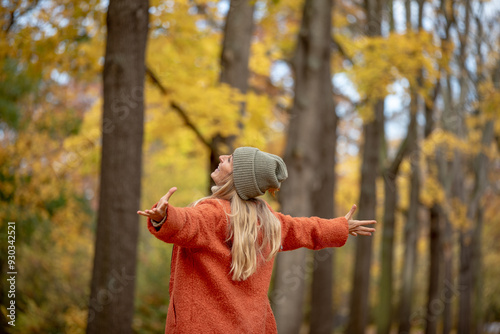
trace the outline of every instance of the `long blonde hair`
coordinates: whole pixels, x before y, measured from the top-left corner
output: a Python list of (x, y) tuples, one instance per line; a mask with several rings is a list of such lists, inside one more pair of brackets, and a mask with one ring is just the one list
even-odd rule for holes
[(229, 175), (223, 184), (224, 185), (212, 187), (212, 195), (201, 199), (192, 204), (195, 206), (207, 198), (216, 199), (222, 199), (230, 201), (231, 208), (231, 212), (227, 214), (230, 221), (227, 241), (232, 242), (231, 251), (232, 260), (230, 273), (232, 273), (232, 279), (236, 281), (245, 280), (257, 270), (259, 261), (268, 261), (276, 255), (281, 246), (281, 225), (279, 220), (271, 211), (263, 200), (256, 198), (246, 200), (242, 200), (237, 194), (232, 175)]

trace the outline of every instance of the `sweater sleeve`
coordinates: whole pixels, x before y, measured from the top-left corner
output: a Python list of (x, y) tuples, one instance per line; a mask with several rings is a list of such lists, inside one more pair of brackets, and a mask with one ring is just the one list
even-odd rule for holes
[[(158, 230), (153, 225), (150, 218), (148, 218), (148, 230), (157, 238), (165, 242), (175, 244), (184, 247), (200, 248), (208, 246), (216, 238), (220, 238), (218, 231), (222, 220), (225, 222), (227, 218), (223, 205), (216, 200), (206, 200), (194, 207), (179, 208), (168, 204), (166, 219)], [(227, 226), (226, 222), (224, 226)]]
[(275, 213), (282, 225), (282, 250), (285, 251), (297, 249), (303, 247), (315, 250), (330, 247), (342, 247), (347, 241), (349, 232), (347, 219), (343, 217), (332, 219), (324, 219), (316, 217), (303, 217), (297, 218), (279, 213)]

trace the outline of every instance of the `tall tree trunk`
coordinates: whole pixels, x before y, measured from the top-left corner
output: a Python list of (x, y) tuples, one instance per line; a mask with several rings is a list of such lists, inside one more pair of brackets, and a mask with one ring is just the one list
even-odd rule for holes
[(107, 17), (107, 39), (103, 78), (103, 131), (99, 207), (96, 234), (95, 253), (88, 318), (87, 333), (132, 333), (132, 320), (133, 316), (137, 241), (139, 224), (136, 212), (139, 208), (140, 196), (143, 130), (145, 61), (145, 55), (148, 27), (148, 12), (149, 4), (147, 0), (135, 1), (110, 0)]
[[(417, 251), (417, 245), (419, 225), (418, 217), (419, 207), (420, 181), (420, 157), (418, 143), (418, 135), (415, 135), (414, 140), (411, 144), (412, 152), (410, 158), (411, 167), (410, 204), (407, 220), (405, 226), (405, 251), (403, 267), (403, 278), (400, 299), (400, 309), (399, 332), (409, 333), (411, 326), (411, 311), (413, 295), (413, 285), (416, 267)], [(407, 18), (406, 27), (407, 33), (418, 32), (422, 29), (423, 8), (424, 0), (418, 0), (417, 26), (414, 30), (412, 27), (411, 18), (413, 17), (411, 8), (412, 2), (408, 0), (405, 2), (406, 18)], [(416, 87), (410, 87), (411, 94), (410, 111), (412, 118), (416, 118), (418, 113), (419, 97), (418, 91), (422, 84), (423, 71), (421, 68), (418, 75)], [(417, 134), (417, 124), (415, 121), (414, 126), (415, 126), (414, 133)]]
[[(441, 240), (443, 231), (443, 216), (440, 204), (434, 203), (429, 210), (430, 233), (429, 250), (430, 263), (429, 276), (427, 310), (426, 334), (436, 334), (438, 322), (441, 315), (443, 305), (438, 304), (436, 308), (435, 304), (444, 302), (439, 295), (443, 285), (442, 283), (443, 271), (440, 269), (443, 262), (442, 251), (442, 244)], [(433, 119), (434, 105), (440, 90), (440, 78), (438, 78), (433, 89), (432, 104), (425, 103), (425, 117), (426, 121), (424, 131), (424, 139), (428, 139), (434, 130), (435, 124)], [(426, 165), (430, 166), (434, 163), (429, 157)]]
[[(475, 284), (473, 280), (475, 264), (482, 260), (478, 257), (479, 253), (475, 249), (479, 249), (480, 236), (482, 231), (482, 225), (480, 220), (478, 220), (481, 199), (487, 186), (488, 158), (481, 150), (474, 162), (475, 179), (474, 188), (468, 203), (467, 216), (468, 221), (476, 224), (461, 231), (460, 236), (460, 265), (459, 286), (460, 290), (459, 319), (457, 333), (461, 334), (470, 333), (476, 333), (476, 328), (472, 327), (473, 313), (473, 304)], [(493, 121), (489, 120), (484, 129), (481, 143), (481, 147), (488, 147), (493, 140), (494, 133), (493, 126)]]
[[(324, 218), (333, 218), (335, 214), (334, 207), (335, 175), (336, 137), (337, 118), (333, 101), (330, 93), (330, 99), (327, 98), (329, 95), (327, 91), (331, 86), (331, 78), (328, 64), (325, 62), (322, 66), (326, 69), (323, 73), (325, 101), (322, 109), (321, 126), (321, 131), (323, 140), (320, 144), (319, 150), (321, 151), (320, 156), (323, 157), (323, 163), (316, 169), (317, 175), (317, 179), (313, 186), (312, 194), (313, 208), (313, 215)], [(314, 252), (314, 267), (312, 285), (310, 328), (310, 334), (331, 334), (333, 326), (333, 282), (334, 250), (330, 248)], [(332, 2), (323, 0), (323, 2)]]
[[(323, 139), (320, 156), (323, 157), (323, 164), (317, 168), (317, 179), (313, 187), (312, 195), (313, 205), (313, 215), (324, 218), (333, 218), (335, 214), (334, 207), (335, 175), (336, 138), (337, 118), (332, 100), (331, 107), (327, 106), (323, 109), (322, 128)], [(330, 334), (332, 330), (333, 322), (333, 307), (332, 300), (334, 283), (333, 285), (334, 250), (330, 248), (314, 252), (314, 268), (312, 286), (312, 291), (310, 329), (310, 333), (319, 334), (323, 333)], [(325, 81), (325, 87), (328, 88), (327, 82), (331, 83), (329, 73), (324, 72)], [(328, 95), (325, 88), (325, 96), (329, 96)], [(325, 105), (330, 103), (325, 101)]]
[[(384, 118), (384, 100), (374, 101), (374, 115), (373, 120), (365, 123), (363, 127), (364, 140), (362, 151), (362, 161), (359, 206), (358, 219), (376, 219), (376, 180), (379, 175), (380, 154), (381, 144), (384, 140), (383, 136)], [(350, 311), (349, 322), (345, 333), (352, 334), (364, 334), (369, 318), (369, 297), (370, 277), (372, 258), (372, 238), (356, 238), (356, 251), (353, 278), (353, 286), (350, 303)], [(383, 19), (382, 13), (384, 8), (385, 0), (364, 0), (364, 8), (367, 18), (367, 23), (365, 27), (366, 34), (370, 37), (374, 37), (381, 36), (381, 27)]]
[(452, 314), (453, 312), (452, 307), (454, 298), (456, 297), (452, 292), (453, 284), (453, 240), (452, 233), (454, 232), (451, 223), (447, 217), (444, 217), (444, 222), (443, 235), (441, 249), (442, 253), (441, 257), (443, 260), (443, 281), (444, 285), (442, 293), (445, 299), (444, 301), (442, 333), (447, 334), (451, 332), (453, 325)]
[[(364, 125), (363, 130), (364, 135), (363, 152), (361, 175), (361, 191), (359, 201), (358, 219), (362, 220), (367, 219), (374, 219), (376, 216), (376, 181), (378, 174), (379, 157), (380, 135), (380, 127), (379, 122), (383, 122), (384, 102), (383, 100), (376, 103), (374, 112), (375, 116), (374, 120)], [(354, 270), (353, 286), (350, 307), (350, 313), (349, 322), (345, 333), (361, 334), (365, 332), (369, 314), (369, 307), (368, 302), (370, 279), (370, 273), (372, 258), (372, 238), (363, 238), (361, 237), (356, 239), (356, 260)]]
[[(411, 309), (413, 297), (414, 281), (416, 261), (417, 244), (419, 228), (418, 219), (419, 203), (420, 181), (420, 172), (418, 142), (418, 136), (414, 136), (414, 142), (410, 144), (412, 151), (410, 158), (411, 167), (410, 190), (410, 196), (408, 216), (404, 229), (404, 237), (405, 249), (402, 273), (402, 286), (400, 295), (399, 314), (399, 333), (410, 333), (411, 323)], [(414, 120), (413, 126), (417, 127), (416, 116), (417, 118), (418, 94), (412, 93), (412, 99), (410, 104), (411, 116)], [(413, 131), (417, 132), (416, 127)]]
[[(323, 165), (318, 167), (317, 172), (317, 179), (313, 187), (312, 195), (313, 205), (313, 215), (324, 218), (333, 218), (335, 214), (334, 209), (335, 173), (336, 138), (337, 118), (334, 108), (332, 99), (329, 100), (332, 101), (331, 106), (329, 101), (325, 101), (325, 108), (323, 109), (322, 126), (323, 139), (320, 156), (323, 157)], [(312, 286), (310, 329), (310, 334), (331, 334), (333, 327), (333, 303), (332, 301), (334, 281), (333, 283), (334, 250), (331, 248), (314, 251), (314, 266)], [(327, 89), (331, 82), (329, 72), (324, 71), (325, 88), (325, 97), (328, 96)]]
[[(317, 215), (327, 217), (333, 217), (334, 166), (335, 160), (336, 120), (330, 70), (331, 15), (332, 5), (331, 0), (306, 0), (304, 7), (303, 17), (294, 58), (292, 63), (295, 76), (295, 95), (294, 104), (291, 110), (287, 144), (284, 159), (288, 166), (290, 178), (283, 184), (280, 196), (283, 212), (296, 216), (306, 216)], [(272, 301), (279, 334), (298, 333), (302, 323), (306, 271), (311, 269), (306, 266), (305, 259), (306, 253), (304, 249), (282, 253), (277, 257), (277, 270)], [(313, 310), (312, 331), (330, 332), (332, 322), (331, 307), (331, 254), (323, 252), (316, 255), (316, 260), (321, 262), (315, 274), (316, 285), (313, 289)], [(323, 288), (322, 295), (318, 297), (318, 292)]]
[(226, 83), (235, 88), (244, 94), (246, 93), (248, 88), (249, 66), (248, 66), (250, 54), (251, 43), (254, 27), (253, 19), (255, 2), (244, 0), (231, 0), (230, 5), (225, 24), (223, 45), (221, 55), (221, 67), (220, 82)]
[(472, 272), (473, 276), (472, 279), (474, 299), (472, 307), (474, 311), (473, 318), (472, 329), (473, 333), (477, 333), (479, 334), (483, 332), (484, 303), (483, 296), (483, 290), (482, 288), (484, 283), (483, 276), (483, 271), (482, 242), (483, 222), (484, 208), (478, 208), (477, 217), (477, 222), (473, 237), (473, 251), (472, 249), (473, 257)]
[(398, 189), (396, 181), (401, 163), (409, 151), (416, 135), (416, 128), (413, 123), (416, 122), (416, 118), (412, 116), (407, 132), (407, 136), (401, 144), (395, 157), (383, 173), (384, 177), (384, 214), (383, 223), (381, 227), (382, 231), (381, 254), (380, 258), (381, 264), (381, 275), (379, 283), (379, 294), (377, 312), (377, 334), (388, 334), (391, 328), (393, 312), (393, 271), (394, 249), (395, 225), (395, 217), (398, 195)]
[(393, 268), (394, 248), (395, 215), (398, 193), (396, 182), (396, 175), (386, 171), (384, 174), (384, 215), (382, 227), (382, 240), (380, 257), (381, 261), (381, 275), (379, 283), (379, 294), (377, 312), (377, 334), (386, 334), (390, 333), (393, 313), (392, 305), (393, 297)]
[(425, 334), (437, 334), (437, 329), (438, 321), (441, 314), (444, 301), (440, 297), (439, 292), (442, 287), (441, 278), (442, 277), (440, 267), (443, 262), (440, 249), (441, 247), (441, 241), (440, 239), (442, 226), (440, 209), (439, 205), (435, 204), (429, 209), (430, 227), (430, 253), (429, 251), (430, 263), (429, 276), (426, 324)]
[[(224, 36), (220, 61), (221, 68), (220, 79), (220, 83), (225, 83), (239, 90), (242, 94), (246, 94), (248, 89), (249, 67), (250, 50), (254, 27), (254, 21), (253, 21), (255, 2), (246, 0), (231, 0), (229, 10), (226, 17), (224, 32)], [(210, 144), (210, 158), (209, 175), (219, 164), (219, 156), (222, 154), (230, 154), (234, 149), (234, 143), (236, 139), (237, 135), (225, 136), (218, 133), (212, 137)], [(240, 110), (240, 115), (243, 117), (245, 113), (245, 103), (241, 101)], [(209, 176), (209, 187), (213, 186), (213, 182)], [(243, 126), (241, 122), (237, 125), (241, 130)]]
[[(452, 320), (453, 309), (453, 302), (456, 297), (455, 292), (453, 274), (454, 269), (453, 267), (454, 255), (453, 248), (454, 240), (453, 235), (455, 231), (453, 226), (448, 216), (444, 217), (444, 230), (442, 240), (442, 257), (444, 261), (443, 269), (444, 281), (443, 295), (446, 298), (443, 313), (443, 334), (451, 333), (453, 326)], [(438, 166), (439, 175), (439, 179), (445, 191), (447, 198), (451, 198), (453, 194), (460, 191), (457, 187), (459, 187), (461, 183), (459, 179), (457, 183), (457, 167), (458, 165), (456, 156), (452, 162), (447, 161), (444, 156), (447, 147), (437, 147), (436, 162)], [(444, 98), (444, 107), (442, 119), (443, 130), (451, 132), (456, 131), (452, 128), (453, 122), (449, 121), (457, 117), (454, 113), (450, 75), (446, 75), (446, 85), (443, 96)]]

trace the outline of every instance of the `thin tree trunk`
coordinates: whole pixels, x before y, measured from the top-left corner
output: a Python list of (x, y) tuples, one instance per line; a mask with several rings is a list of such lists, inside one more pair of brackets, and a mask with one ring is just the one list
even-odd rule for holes
[(472, 327), (473, 333), (482, 333), (484, 312), (483, 299), (483, 291), (482, 287), (484, 282), (483, 279), (483, 270), (482, 243), (483, 217), (484, 213), (483, 208), (478, 208), (477, 217), (477, 223), (473, 238), (473, 256), (474, 260), (472, 270), (473, 275), (472, 279), (474, 299), (472, 307), (474, 311)]
[[(335, 173), (336, 139), (337, 117), (332, 97), (328, 93), (328, 88), (332, 88), (331, 83), (331, 77), (329, 69), (329, 64), (323, 63), (324, 71), (323, 73), (325, 105), (322, 109), (321, 124), (322, 141), (319, 144), (320, 156), (324, 158), (322, 164), (316, 169), (317, 173), (317, 179), (313, 186), (312, 194), (313, 208), (313, 215), (324, 218), (333, 218), (335, 214), (334, 209)], [(314, 266), (312, 286), (311, 314), (310, 323), (310, 333), (315, 334), (330, 334), (333, 327), (333, 307), (332, 303), (333, 285), (334, 250), (330, 248), (314, 252)], [(322, 1), (325, 3), (331, 3), (331, 1)], [(323, 10), (328, 13), (328, 7)]]
[(398, 195), (398, 189), (396, 181), (401, 163), (411, 148), (410, 144), (414, 141), (415, 132), (416, 128), (412, 122), (416, 122), (416, 118), (412, 117), (407, 132), (407, 136), (401, 144), (396, 155), (388, 167), (384, 170), (384, 214), (383, 223), (381, 227), (382, 231), (381, 254), (380, 258), (381, 264), (381, 275), (379, 283), (379, 294), (377, 312), (377, 334), (388, 334), (391, 328), (393, 312), (393, 271), (394, 249), (395, 225), (395, 217)]
[[(314, 185), (312, 193), (313, 209), (313, 215), (324, 218), (333, 218), (335, 214), (334, 209), (335, 173), (336, 138), (337, 118), (334, 108), (333, 99), (330, 98), (331, 102), (326, 100), (325, 106), (322, 110), (323, 116), (321, 117), (323, 138), (320, 156), (323, 157), (323, 164), (317, 168), (317, 179)], [(314, 266), (312, 286), (310, 329), (310, 334), (331, 334), (333, 327), (333, 285), (334, 250), (330, 248), (314, 252)], [(327, 90), (331, 82), (329, 70), (324, 72), (325, 97), (328, 96)], [(328, 66), (325, 62), (324, 67)]]
[(251, 43), (254, 27), (253, 19), (255, 2), (246, 0), (231, 0), (230, 5), (225, 24), (223, 46), (221, 54), (221, 67), (220, 82), (229, 84), (231, 86), (238, 89), (241, 93), (245, 94), (248, 88), (249, 66), (248, 66), (250, 54)]
[[(416, 260), (417, 244), (419, 228), (418, 216), (419, 206), (420, 180), (420, 171), (418, 141), (418, 136), (415, 135), (414, 142), (410, 144), (412, 148), (412, 152), (410, 156), (411, 167), (410, 190), (410, 196), (408, 216), (404, 229), (404, 235), (405, 249), (402, 273), (402, 286), (400, 295), (399, 314), (399, 333), (409, 333), (411, 326), (411, 310), (413, 299), (414, 281), (416, 265)], [(411, 110), (411, 118), (417, 118), (417, 94), (413, 93), (410, 106)], [(417, 122), (414, 122), (414, 126), (417, 127)]]
[[(303, 18), (292, 66), (295, 74), (295, 93), (294, 104), (291, 110), (287, 144), (284, 157), (290, 177), (283, 185), (279, 195), (283, 212), (296, 216), (308, 216), (315, 215), (327, 217), (333, 217), (334, 166), (335, 162), (336, 128), (337, 119), (333, 100), (330, 67), (331, 14), (332, 6), (331, 0), (306, 0), (304, 7)], [(305, 287), (305, 272), (317, 268), (314, 274), (316, 283), (313, 289), (313, 307), (311, 322), (311, 330), (317, 332), (330, 332), (332, 323), (331, 290), (332, 261), (330, 252), (326, 251), (316, 254), (315, 268), (306, 267), (304, 248), (291, 252), (281, 253), (277, 258), (275, 284), (272, 301), (279, 334), (298, 333), (302, 324)]]
[(453, 292), (456, 290), (453, 287), (453, 239), (452, 235), (453, 231), (453, 227), (447, 217), (445, 217), (442, 242), (441, 250), (442, 248), (443, 268), (443, 274), (444, 278), (443, 281), (444, 285), (442, 295), (444, 296), (443, 325), (442, 333), (447, 334), (451, 332), (453, 327), (452, 318), (453, 308), (453, 301), (456, 296)]
[[(468, 202), (467, 217), (469, 221), (476, 225), (461, 231), (460, 236), (460, 267), (459, 286), (460, 290), (459, 319), (457, 331), (458, 334), (475, 333), (475, 328), (473, 328), (473, 303), (475, 286), (473, 269), (476, 268), (474, 264), (480, 261), (479, 254), (475, 249), (479, 249), (479, 240), (482, 230), (482, 225), (478, 220), (478, 215), (480, 208), (480, 201), (487, 186), (488, 157), (484, 153), (480, 151), (474, 162), (475, 180), (475, 187)], [(481, 147), (488, 147), (493, 140), (494, 133), (493, 128), (493, 121), (489, 120), (485, 126), (481, 143)]]
[[(364, 141), (362, 150), (361, 187), (359, 202), (358, 219), (376, 219), (376, 180), (379, 175), (380, 151), (383, 146), (381, 144), (384, 140), (383, 136), (384, 118), (384, 99), (374, 102), (374, 117), (372, 121), (366, 123), (363, 127)], [(369, 318), (369, 297), (370, 277), (372, 258), (372, 238), (356, 238), (356, 252), (353, 279), (353, 286), (350, 304), (350, 313), (348, 325), (346, 329), (346, 333), (353, 334), (364, 334)], [(364, 8), (367, 18), (367, 23), (365, 27), (366, 34), (370, 37), (374, 37), (381, 36), (381, 28), (383, 17), (382, 13), (384, 8), (385, 0), (364, 0)]]
[(87, 328), (87, 333), (132, 333), (132, 322), (134, 306), (134, 298), (137, 240), (139, 224), (136, 212), (139, 208), (140, 197), (144, 102), (145, 55), (148, 27), (148, 1), (126, 1), (110, 0), (107, 17), (107, 39), (103, 78), (103, 128), (100, 191), (94, 262)]
[[(378, 123), (383, 121), (384, 102), (383, 100), (376, 103), (374, 112), (375, 116), (374, 120), (364, 126), (363, 159), (361, 173), (361, 191), (359, 201), (360, 204), (357, 219), (374, 219), (376, 216), (376, 180), (378, 175), (379, 155), (380, 133), (380, 127)], [(364, 333), (367, 325), (369, 314), (368, 300), (370, 280), (370, 273), (372, 258), (372, 238), (366, 238), (360, 237), (356, 239), (356, 260), (354, 270), (353, 286), (350, 307), (350, 314), (349, 321), (346, 333), (360, 334)]]
[(441, 315), (443, 305), (443, 301), (439, 294), (441, 287), (441, 274), (440, 267), (443, 262), (440, 250), (441, 246), (440, 238), (441, 234), (441, 217), (439, 205), (435, 204), (429, 209), (430, 223), (430, 262), (429, 277), (426, 325), (425, 334), (436, 334), (438, 322)]
[[(254, 27), (254, 21), (253, 21), (255, 2), (246, 0), (231, 0), (229, 10), (226, 17), (220, 62), (221, 67), (220, 82), (228, 84), (232, 87), (238, 89), (242, 94), (246, 94), (248, 89), (250, 48)], [(222, 154), (230, 154), (234, 149), (234, 143), (238, 135), (224, 136), (217, 132), (210, 140), (210, 156), (209, 175), (219, 164), (219, 156)], [(240, 114), (243, 118), (245, 114), (245, 103), (241, 101), (240, 110)], [(209, 189), (214, 184), (209, 176)], [(243, 125), (240, 120), (238, 126), (242, 131)]]
[[(435, 202), (429, 210), (430, 231), (429, 252), (430, 262), (428, 290), (426, 334), (437, 334), (437, 327), (442, 311), (442, 307), (444, 302), (439, 295), (443, 285), (442, 283), (443, 271), (441, 267), (443, 260), (441, 249), (442, 249), (443, 219), (441, 205)], [(433, 119), (434, 105), (440, 90), (440, 78), (438, 78), (433, 89), (432, 102), (432, 106), (425, 102), (425, 115), (426, 121), (424, 131), (424, 138), (427, 140), (434, 130), (435, 124)], [(433, 162), (429, 157), (426, 165), (431, 166)], [(438, 303), (438, 308), (436, 308), (436, 303)]]

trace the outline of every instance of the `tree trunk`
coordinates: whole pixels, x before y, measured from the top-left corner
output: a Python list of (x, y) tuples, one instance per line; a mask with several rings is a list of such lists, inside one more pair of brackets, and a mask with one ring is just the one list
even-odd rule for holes
[[(229, 10), (226, 17), (224, 32), (224, 36), (220, 61), (221, 69), (220, 78), (220, 82), (228, 84), (232, 87), (237, 88), (242, 94), (246, 94), (248, 89), (249, 67), (250, 50), (254, 27), (253, 17), (254, 13), (255, 2), (246, 0), (231, 0)], [(234, 143), (236, 139), (236, 135), (226, 137), (218, 133), (211, 138), (210, 145), (210, 155), (209, 176), (219, 163), (219, 156), (222, 154), (231, 154), (234, 149)], [(245, 113), (245, 103), (241, 101), (240, 110), (240, 115), (243, 117)], [(214, 181), (209, 177), (209, 191)], [(240, 122), (238, 125), (241, 131), (244, 125)]]
[(381, 275), (379, 283), (379, 303), (377, 309), (377, 334), (388, 334), (391, 328), (393, 312), (393, 271), (394, 249), (395, 225), (395, 215), (398, 196), (397, 177), (401, 163), (411, 148), (410, 145), (414, 140), (416, 128), (412, 122), (416, 122), (416, 118), (412, 117), (407, 132), (407, 136), (401, 144), (396, 155), (384, 172), (384, 214), (383, 223), (381, 227), (382, 231), (381, 254), (380, 258), (381, 264)]
[[(323, 157), (323, 164), (316, 169), (317, 173), (317, 179), (314, 185), (312, 193), (313, 209), (313, 215), (324, 218), (333, 218), (335, 214), (334, 209), (335, 173), (336, 138), (337, 118), (334, 108), (333, 99), (330, 98), (332, 106), (328, 106), (329, 102), (325, 102), (325, 108), (322, 109), (323, 113), (321, 127), (321, 131), (323, 140), (319, 149), (321, 150), (320, 156)], [(312, 286), (310, 329), (310, 334), (331, 334), (333, 327), (333, 284), (334, 251), (332, 248), (314, 251), (314, 266)], [(331, 82), (329, 71), (325, 71), (324, 76), (324, 84), (327, 88)], [(325, 88), (325, 97), (328, 95)], [(327, 67), (326, 62), (323, 66)]]
[(457, 334), (471, 334), (471, 316), (472, 312), (471, 305), (472, 298), (471, 289), (472, 285), (471, 274), (471, 235), (470, 231), (465, 231), (461, 230), (459, 238), (460, 251), (459, 280), (460, 295)]
[[(376, 180), (379, 175), (380, 154), (381, 144), (384, 140), (383, 136), (384, 132), (384, 100), (374, 101), (374, 118), (369, 122), (365, 123), (363, 127), (364, 141), (362, 151), (362, 162), (359, 205), (359, 209), (357, 219), (363, 220), (376, 219)], [(345, 333), (351, 334), (364, 334), (369, 318), (369, 297), (370, 277), (372, 258), (372, 238), (360, 237), (356, 239), (356, 251), (353, 278), (352, 282), (353, 286), (350, 303), (350, 311), (349, 322)], [(367, 18), (367, 23), (365, 27), (366, 34), (370, 37), (374, 37), (381, 36), (381, 28), (383, 17), (382, 13), (383, 11), (385, 0), (364, 0), (364, 8)]]
[(133, 316), (137, 241), (139, 224), (136, 212), (140, 205), (141, 163), (143, 132), (145, 60), (148, 25), (148, 1), (124, 1), (110, 0), (107, 17), (107, 39), (103, 79), (103, 131), (99, 207), (96, 234), (95, 253), (88, 318), (87, 333), (132, 333), (132, 320)]
[[(359, 209), (357, 219), (362, 220), (374, 219), (376, 216), (376, 181), (378, 174), (379, 157), (380, 129), (379, 122), (383, 122), (384, 102), (382, 100), (376, 103), (374, 112), (375, 116), (374, 120), (364, 126), (363, 159), (361, 173), (361, 191), (359, 201)], [(372, 238), (368, 237), (358, 237), (356, 240), (356, 251), (352, 294), (350, 306), (350, 312), (349, 323), (345, 333), (361, 334), (364, 333), (368, 321), (369, 311), (368, 303), (370, 279), (370, 273), (372, 258)]]
[(248, 66), (250, 54), (251, 42), (254, 26), (253, 17), (255, 2), (244, 0), (231, 0), (229, 10), (226, 19), (224, 31), (224, 38), (221, 56), (221, 67), (220, 82), (228, 84), (237, 89), (244, 94), (246, 93), (248, 88), (249, 66)]
[(386, 172), (384, 176), (384, 215), (382, 227), (381, 262), (381, 275), (379, 285), (379, 299), (377, 311), (377, 334), (390, 334), (392, 320), (393, 280), (394, 237), (395, 215), (398, 194), (397, 193), (396, 176)]
[[(460, 234), (460, 266), (459, 285), (460, 291), (459, 318), (457, 334), (476, 333), (473, 323), (473, 304), (475, 284), (474, 280), (474, 272), (475, 264), (480, 262), (478, 249), (480, 248), (479, 244), (482, 227), (481, 221), (478, 219), (481, 199), (487, 186), (488, 158), (481, 150), (474, 162), (475, 180), (474, 189), (468, 202), (467, 217), (470, 222), (476, 222), (475, 226), (462, 230)], [(488, 147), (493, 140), (494, 133), (493, 126), (493, 121), (489, 120), (485, 126), (481, 143), (481, 147)]]
[(430, 262), (429, 277), (426, 325), (425, 334), (436, 334), (438, 322), (441, 315), (444, 301), (442, 299), (439, 293), (442, 287), (441, 281), (441, 272), (440, 267), (443, 262), (440, 250), (441, 246), (441, 242), (440, 238), (441, 234), (441, 215), (439, 206), (435, 204), (429, 209), (430, 223)]
[[(443, 217), (441, 205), (435, 202), (429, 210), (430, 232), (429, 251), (430, 263), (429, 276), (427, 310), (426, 334), (437, 334), (437, 327), (442, 311), (444, 300), (439, 294), (443, 285), (443, 271), (440, 266), (443, 262), (442, 251)], [(434, 130), (435, 124), (433, 117), (434, 105), (440, 90), (440, 77), (433, 88), (432, 105), (425, 103), (425, 117), (426, 121), (424, 131), (424, 138), (427, 140)], [(429, 157), (426, 165), (430, 166), (434, 163)], [(431, 174), (430, 170), (428, 173)]]
[[(332, 89), (330, 75), (329, 66), (326, 62), (322, 65), (325, 69), (323, 76), (325, 91), (325, 105), (322, 110), (321, 123), (322, 142), (319, 144), (320, 156), (323, 157), (323, 162), (316, 168), (317, 176), (316, 182), (313, 185), (312, 195), (313, 207), (313, 215), (324, 218), (333, 218), (335, 214), (334, 209), (335, 173), (336, 139), (337, 118), (332, 97), (327, 93), (328, 88)], [(310, 323), (310, 333), (319, 334), (331, 334), (333, 326), (333, 307), (332, 303), (333, 289), (333, 282), (334, 250), (330, 248), (314, 252), (314, 266), (312, 286), (311, 314)], [(325, 12), (331, 12), (325, 8)], [(322, 1), (325, 3), (332, 1)]]
[[(280, 196), (283, 212), (296, 216), (308, 216), (315, 215), (327, 217), (333, 217), (333, 199), (336, 132), (336, 119), (330, 69), (331, 15), (332, 5), (331, 0), (306, 0), (300, 32), (293, 62), (295, 78), (295, 93), (294, 104), (291, 110), (287, 144), (284, 157), (291, 177), (283, 184)], [(298, 333), (302, 323), (305, 286), (305, 272), (314, 269), (307, 266), (305, 260), (306, 253), (303, 248), (292, 252), (280, 253), (277, 259), (277, 270), (272, 301), (279, 334)], [(318, 266), (314, 275), (316, 283), (313, 289), (313, 313), (311, 323), (313, 331), (330, 332), (332, 323), (331, 304), (331, 274), (332, 270), (331, 253), (324, 251), (315, 255)]]
[(477, 215), (477, 223), (473, 238), (473, 256), (474, 260), (472, 270), (473, 275), (472, 279), (474, 299), (472, 307), (474, 311), (472, 327), (473, 333), (483, 333), (484, 302), (483, 297), (483, 290), (482, 288), (484, 283), (483, 276), (483, 271), (482, 242), (483, 220), (484, 209), (479, 207)]
[(413, 162), (412, 164), (410, 198), (410, 205), (408, 217), (405, 227), (405, 250), (403, 268), (403, 273), (401, 293), (399, 331), (401, 333), (409, 333), (411, 326), (411, 309), (413, 301), (415, 271), (418, 234), (418, 209), (419, 205), (418, 201), (419, 191), (419, 169), (418, 162)]
[(441, 257), (443, 260), (443, 273), (444, 281), (443, 279), (444, 286), (441, 294), (444, 296), (443, 323), (443, 328), (442, 333), (447, 334), (451, 332), (453, 327), (452, 318), (452, 313), (453, 301), (457, 296), (452, 292), (456, 291), (453, 287), (453, 239), (452, 234), (454, 231), (448, 218), (445, 217), (441, 249), (442, 253)]

